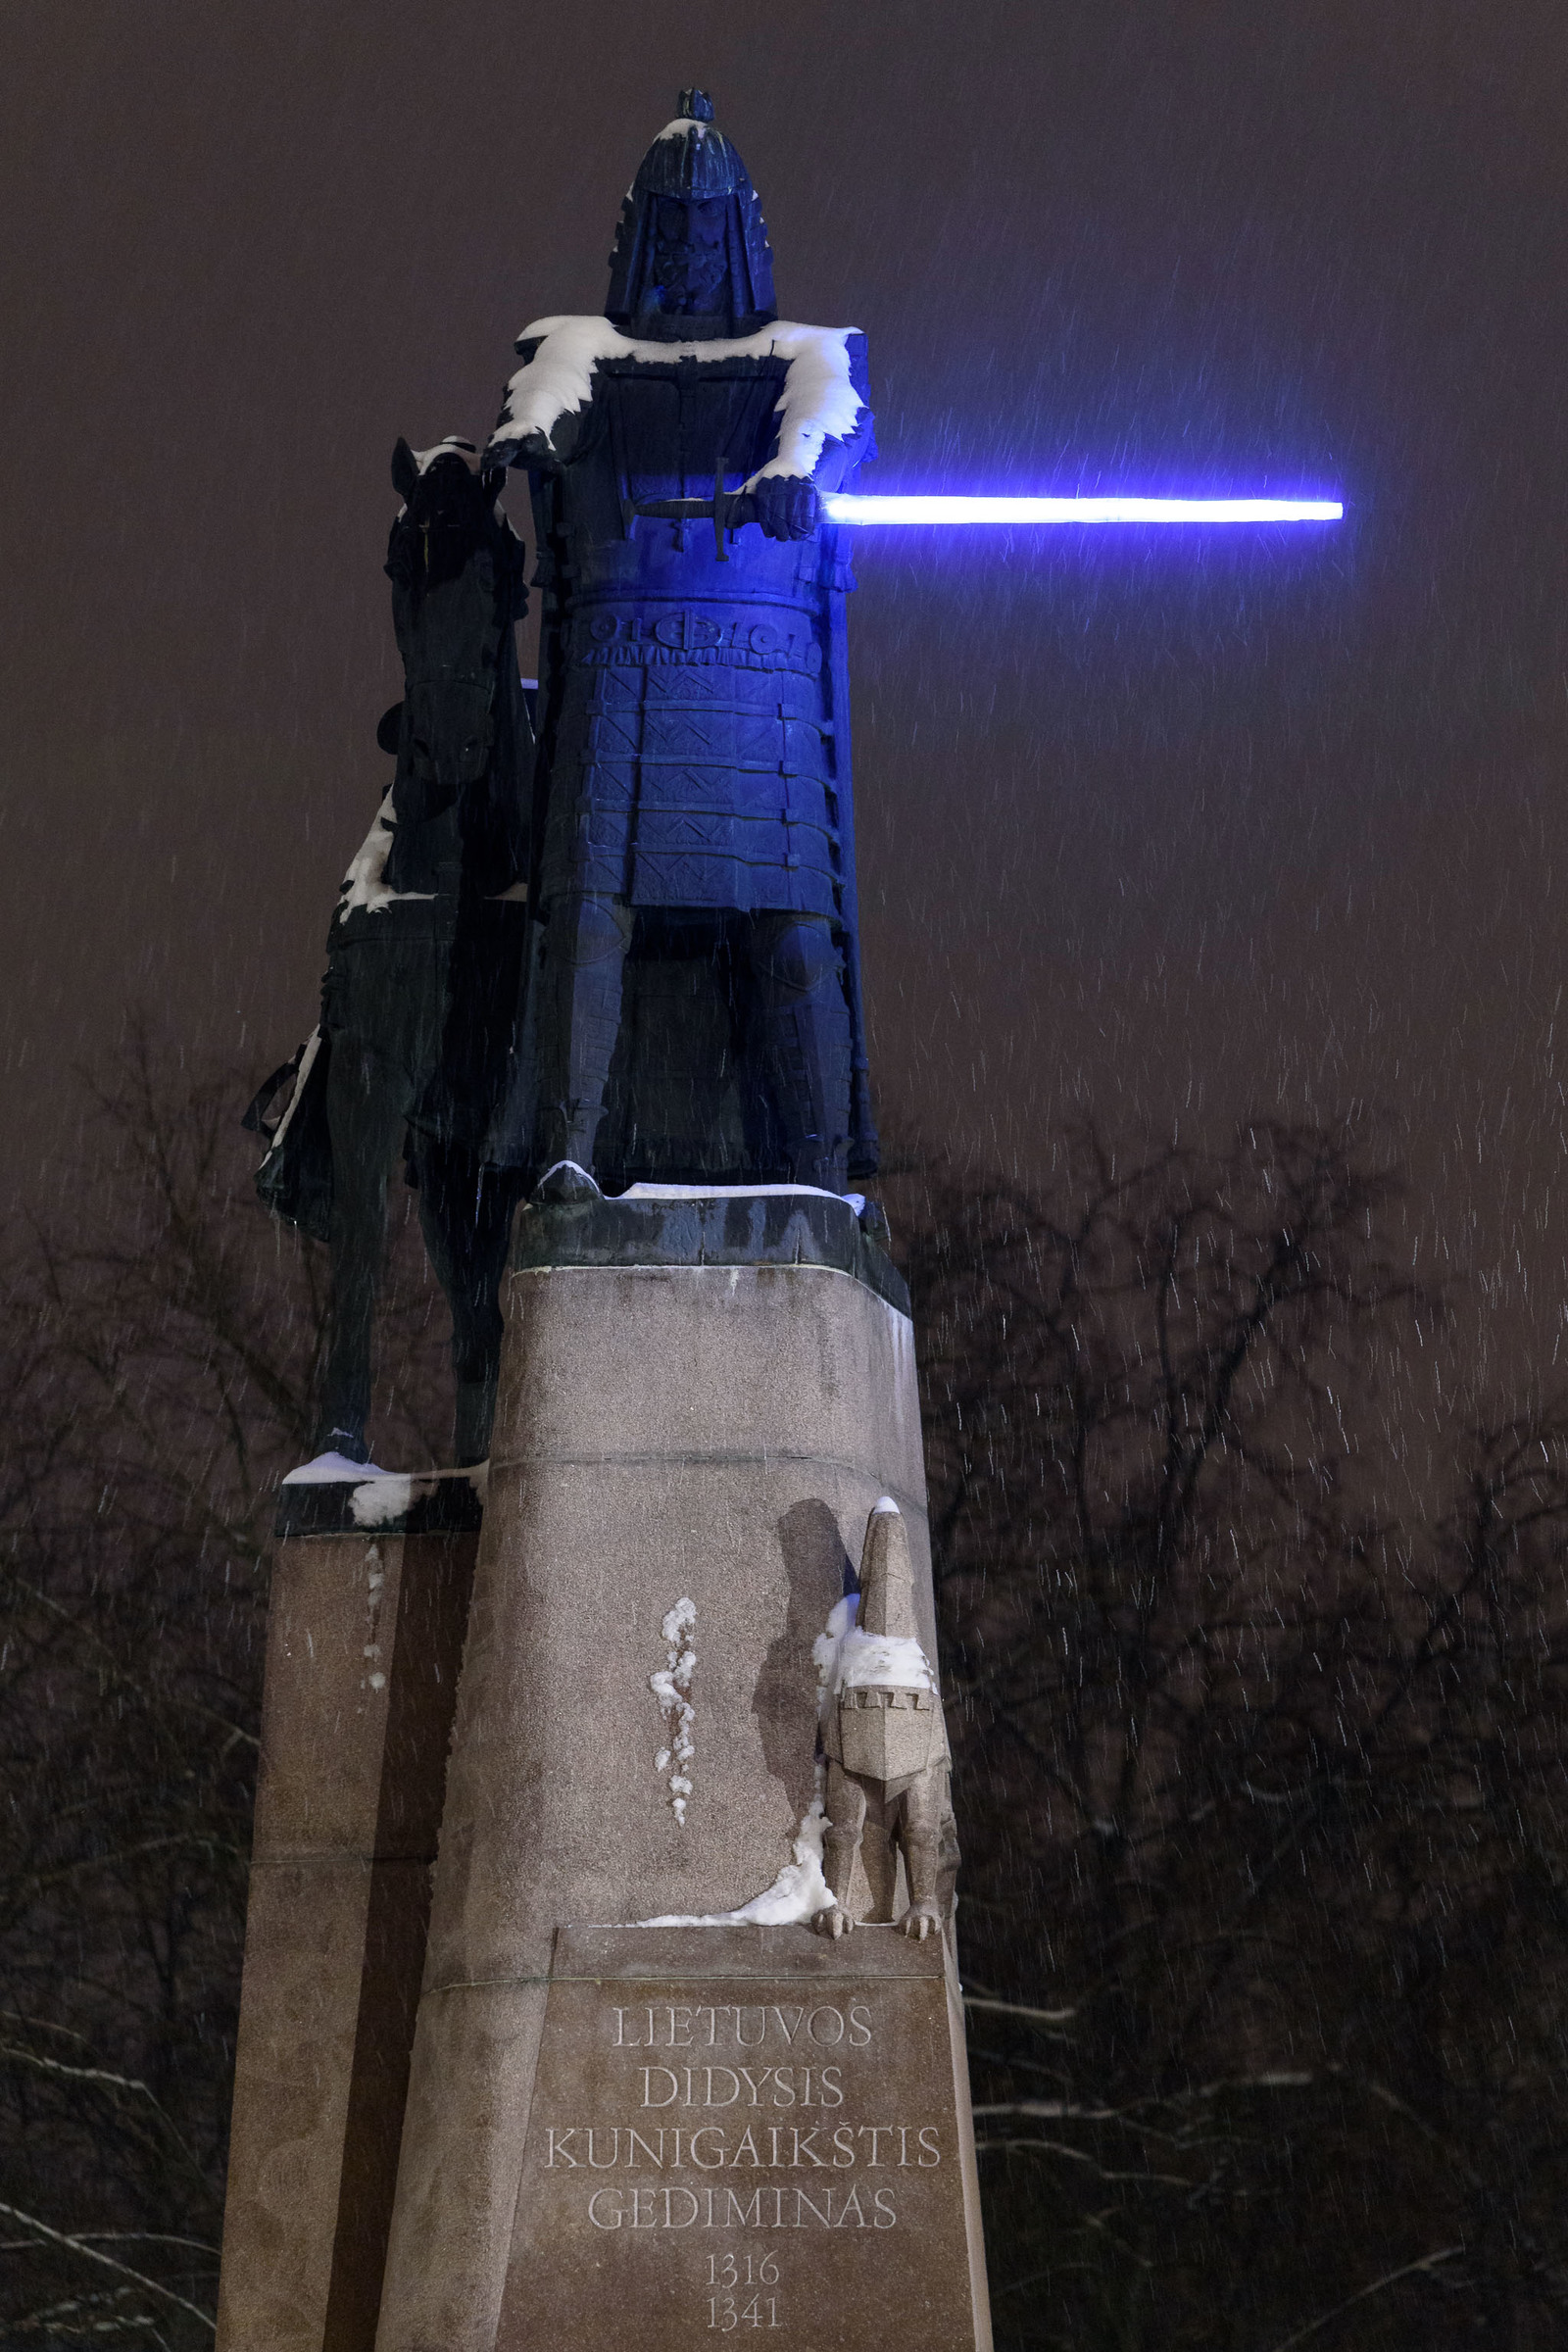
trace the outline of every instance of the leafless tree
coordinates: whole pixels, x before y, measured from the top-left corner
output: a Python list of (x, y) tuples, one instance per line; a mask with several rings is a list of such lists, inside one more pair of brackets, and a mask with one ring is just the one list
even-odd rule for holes
[(1564, 1536), (1568, 1529), (1568, 1426), (1549, 1413), (1455, 1437), (1460, 1461), (1446, 1507), (1410, 1491), (1400, 1441), (1419, 1393), (1400, 1369), (1435, 1338), (1436, 1302), (1417, 1294), (1385, 1240), (1397, 1183), (1358, 1134), (1251, 1126), (1220, 1156), (1171, 1148), (1127, 1160), (1087, 1132), (1069, 1143), (1050, 1191), (972, 1183), (932, 1165), (898, 1185), (917, 1307), (936, 1548), (965, 1847), (963, 1925), (1000, 2341), (1097, 2347), (1559, 2343), (1568, 2325), (1561, 2133), (1568, 1720)]
[[(89, 1167), (61, 1185), (58, 1211), (10, 1243), (1, 1332), (7, 1413), (0, 1471), (0, 2341), (123, 2340), (181, 2347), (211, 2338), (265, 1628), (267, 1543), (277, 1479), (305, 1446), (322, 1321), (319, 1254), (273, 1230), (251, 1197), (233, 1077), (187, 1078), (139, 1048), (97, 1102)], [(404, 1236), (382, 1334), (391, 1425), (404, 1458), (429, 1458), (421, 1437), (438, 1415), (440, 1319), (416, 1248)]]
[[(1026, 1189), (919, 1158), (887, 1187), (915, 1299), (964, 1860), (961, 1923), (999, 2340), (1007, 2346), (1269, 2352), (1493, 2343), (1532, 2352), (1565, 2337), (1563, 2131), (1568, 1418), (1547, 1410), (1452, 1433), (1446, 1490), (1407, 1458), (1440, 1312), (1413, 1289), (1392, 1241), (1398, 1184), (1360, 1133), (1250, 1128), (1221, 1154), (1163, 1148), (1128, 1157), (1086, 1132), (1062, 1143), (1050, 1184)], [(202, 2345), (211, 2333), (274, 1482), (305, 1445), (320, 1323), (320, 1264), (254, 1208), (232, 1077), (191, 1081), (141, 1054), (100, 1100), (93, 1165), (40, 1228), (11, 1238), (0, 1339), (9, 1406), (0, 1458), (0, 2344)], [(399, 1461), (423, 1459), (444, 1417), (443, 1314), (411, 1227), (399, 1237), (383, 1333), (382, 1427)]]

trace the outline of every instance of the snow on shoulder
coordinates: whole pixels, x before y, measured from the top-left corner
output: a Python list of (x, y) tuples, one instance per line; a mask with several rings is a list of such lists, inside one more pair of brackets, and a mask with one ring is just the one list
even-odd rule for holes
[(912, 1637), (880, 1636), (855, 1629), (847, 1633), (839, 1652), (838, 1689), (885, 1688), (936, 1691), (936, 1680), (919, 1641)]
[(856, 328), (834, 329), (779, 320), (747, 337), (689, 343), (647, 342), (627, 337), (602, 316), (563, 316), (543, 318), (527, 325), (517, 342), (539, 345), (527, 363), (512, 377), (493, 440), (513, 443), (538, 433), (550, 442), (563, 418), (590, 405), (594, 370), (606, 359), (628, 359), (663, 365), (678, 361), (710, 362), (777, 356), (787, 361), (785, 382), (776, 410), (779, 427), (779, 451), (744, 486), (770, 476), (810, 476), (829, 438), (849, 439), (863, 406), (851, 381), (848, 338)]
[[(818, 1674), (819, 1711), (823, 1711), (842, 1690), (872, 1687), (936, 1691), (938, 1685), (930, 1662), (917, 1638), (875, 1634), (861, 1630), (856, 1622), (859, 1597), (852, 1594), (834, 1606), (825, 1633), (815, 1639), (813, 1654)], [(873, 1506), (872, 1517), (899, 1509), (891, 1497), (884, 1496)]]
[(393, 790), (388, 789), (368, 833), (343, 878), (334, 920), (341, 920), (353, 911), (381, 912), (396, 905), (434, 898), (434, 893), (394, 891), (385, 883), (385, 870), (391, 851), (396, 820)]

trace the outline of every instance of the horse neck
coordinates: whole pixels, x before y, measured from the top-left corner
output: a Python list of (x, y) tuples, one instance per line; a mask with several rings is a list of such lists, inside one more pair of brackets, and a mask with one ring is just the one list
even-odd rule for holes
[(486, 552), (478, 549), (459, 574), (428, 587), (406, 590), (394, 616), (404, 664), (406, 687), (448, 679), (469, 683), (489, 678), (497, 667), (508, 629), (502, 617), (502, 601)]

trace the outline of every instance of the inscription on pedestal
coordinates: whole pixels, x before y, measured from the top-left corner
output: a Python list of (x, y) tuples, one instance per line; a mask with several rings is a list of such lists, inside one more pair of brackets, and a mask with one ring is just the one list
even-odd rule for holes
[(687, 2352), (695, 2342), (755, 2333), (820, 2352), (897, 2337), (902, 2352), (948, 2352), (986, 2343), (983, 2284), (971, 2292), (971, 2258), (979, 2262), (971, 2132), (956, 2087), (948, 1969), (940, 1942), (913, 1943), (888, 1928), (861, 1929), (848, 1943), (827, 1946), (807, 1929), (643, 1930), (567, 1928), (558, 1933), (498, 2352), (554, 2341), (579, 2352), (635, 2341), (641, 2352)]

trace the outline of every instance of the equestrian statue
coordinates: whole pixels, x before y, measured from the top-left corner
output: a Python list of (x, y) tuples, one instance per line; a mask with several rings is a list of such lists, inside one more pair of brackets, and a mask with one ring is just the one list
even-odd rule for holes
[[(257, 1181), (270, 1206), (331, 1242), (332, 1307), (318, 1445), (351, 1463), (367, 1459), (371, 1309), (383, 1247), (386, 1182), (403, 1139), (428, 1249), (453, 1307), (459, 1462), (483, 1458), (502, 1332), (497, 1298), (514, 1203), (525, 1193), (620, 1192), (639, 1182), (711, 1185), (801, 1184), (836, 1192), (877, 1168), (861, 1008), (845, 609), (854, 578), (821, 502), (874, 453), (864, 336), (777, 318), (767, 235), (756, 190), (704, 92), (690, 88), (645, 157), (621, 208), (604, 315), (545, 318), (524, 329), (499, 421), (483, 456), (455, 439), (417, 456), (400, 442), (393, 476), (403, 501), (388, 558), (406, 698), (382, 725), (398, 772), (332, 919), (319, 1032), (251, 1108), (270, 1144)], [(509, 467), (527, 475), (542, 601), (537, 745), (521, 699), (513, 624), (523, 610), (522, 548), (495, 501)]]
[(394, 780), (343, 882), (329, 931), (319, 1026), (299, 1054), (265, 1085), (245, 1120), (269, 1138), (257, 1187), (268, 1205), (330, 1247), (331, 1291), (315, 1453), (367, 1462), (373, 1305), (384, 1254), (387, 1183), (401, 1153), (417, 1192), (422, 1235), (452, 1311), (458, 1463), (485, 1458), (503, 1331), (498, 1296), (518, 1174), (486, 1161), (488, 1130), (508, 1088), (524, 960), (532, 738), (516, 658), (514, 624), (525, 609), (524, 550), (496, 503), (502, 476), (481, 469), (472, 444), (452, 438), (420, 454), (398, 441), (392, 481), (405, 502), (392, 527), (387, 564), (406, 695), (381, 720), (377, 741), (397, 756)]

